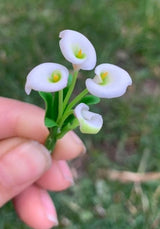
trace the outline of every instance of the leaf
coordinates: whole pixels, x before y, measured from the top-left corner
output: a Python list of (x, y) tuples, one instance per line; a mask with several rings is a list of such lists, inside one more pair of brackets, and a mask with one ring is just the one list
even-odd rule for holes
[(39, 92), (40, 95), (43, 99), (45, 103), (46, 111), (46, 117), (51, 118), (52, 117), (53, 105), (54, 102), (52, 93), (43, 92)]
[(69, 124), (67, 123), (72, 123), (75, 118), (74, 114), (70, 114), (72, 115), (68, 115), (70, 116), (65, 120), (64, 125)]
[(100, 98), (92, 95), (88, 95), (84, 97), (80, 102), (80, 103), (84, 103), (88, 105), (96, 104), (100, 102)]
[(53, 120), (47, 117), (45, 117), (45, 126), (49, 128), (57, 126), (57, 123)]
[(46, 126), (50, 128), (50, 127), (57, 126), (56, 122), (55, 122), (57, 114), (56, 114), (57, 112), (56, 103), (55, 99), (56, 101), (56, 95), (53, 97), (52, 93), (43, 92), (39, 92), (40, 95), (43, 99), (45, 103), (46, 110), (44, 122)]
[(68, 122), (65, 124), (64, 125), (61, 131), (61, 133), (56, 137), (59, 139), (63, 137), (67, 132), (74, 129), (78, 126), (79, 126), (79, 123), (77, 119), (74, 115), (70, 115), (72, 116), (68, 118)]

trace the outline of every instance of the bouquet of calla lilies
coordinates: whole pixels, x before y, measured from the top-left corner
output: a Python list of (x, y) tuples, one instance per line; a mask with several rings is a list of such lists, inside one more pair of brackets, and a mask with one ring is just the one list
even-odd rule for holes
[[(33, 68), (28, 75), (25, 86), (25, 90), (28, 95), (33, 90), (39, 91), (40, 96), (44, 99), (46, 108), (45, 117), (44, 122), (49, 131), (49, 134), (46, 140), (45, 145), (51, 153), (53, 151), (56, 141), (64, 136), (69, 131), (74, 129), (79, 126), (82, 133), (95, 134), (102, 128), (103, 122), (102, 115), (89, 111), (89, 105), (100, 103), (100, 98), (113, 98), (121, 96), (125, 93), (128, 86), (132, 84), (132, 80), (129, 74), (121, 68), (115, 65), (107, 63), (100, 64), (95, 69), (96, 62), (96, 53), (94, 48), (90, 41), (83, 35), (77, 31), (69, 30), (64, 30), (59, 34), (60, 40), (59, 44), (62, 53), (66, 60), (72, 63), (73, 67), (73, 74), (69, 73), (68, 69), (63, 65), (56, 63), (43, 63)], [(71, 101), (71, 97), (78, 77), (79, 70), (91, 70), (95, 68), (94, 74), (92, 79), (87, 79), (85, 83), (86, 88)]]

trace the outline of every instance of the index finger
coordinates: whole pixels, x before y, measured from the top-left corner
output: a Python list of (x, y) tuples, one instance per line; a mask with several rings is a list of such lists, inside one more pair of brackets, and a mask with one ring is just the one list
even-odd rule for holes
[[(43, 144), (48, 135), (48, 131), (44, 124), (44, 110), (34, 105), (19, 101), (11, 99), (0, 97), (0, 140), (12, 137), (18, 137), (32, 139), (38, 141)], [(57, 142), (53, 156), (54, 158), (64, 160), (73, 158), (86, 150), (82, 142), (74, 132), (70, 132), (65, 135), (62, 139)]]
[(6, 98), (0, 97), (0, 139), (2, 139), (12, 137), (19, 137), (30, 138), (38, 141), (42, 143), (43, 143), (46, 138), (48, 134), (48, 131), (43, 122), (44, 116), (44, 110), (34, 105), (33, 105), (15, 100)]

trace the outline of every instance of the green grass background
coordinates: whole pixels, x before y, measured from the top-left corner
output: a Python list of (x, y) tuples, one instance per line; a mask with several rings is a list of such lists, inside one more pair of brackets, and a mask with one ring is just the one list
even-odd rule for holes
[[(64, 58), (60, 52), (58, 33), (65, 29), (74, 29), (86, 35), (95, 47), (98, 59), (97, 64), (105, 62), (116, 64), (127, 70), (133, 78), (133, 85), (123, 97), (109, 100), (104, 100), (94, 109), (104, 115), (104, 125), (102, 130), (97, 136), (82, 135), (77, 131), (84, 141), (88, 150), (86, 155), (75, 160), (70, 164), (77, 175), (75, 186), (61, 193), (51, 193), (58, 212), (60, 224), (57, 228), (74, 229), (151, 229), (160, 228), (160, 181), (148, 182), (140, 185), (128, 184), (123, 184), (117, 181), (110, 181), (106, 176), (102, 175), (101, 170), (113, 169), (145, 172), (149, 171), (160, 172), (160, 27), (160, 0), (85, 0), (11, 0), (0, 0), (0, 95), (17, 99), (42, 106), (42, 102), (35, 91), (28, 97), (23, 90), (27, 73), (37, 64), (50, 61), (61, 63), (71, 69), (71, 65)], [(0, 209), (0, 229), (24, 229), (28, 227), (19, 220), (14, 211), (12, 203), (8, 204)], [(87, 72), (81, 71), (81, 78), (79, 83), (84, 87), (84, 78), (93, 76), (93, 71)]]

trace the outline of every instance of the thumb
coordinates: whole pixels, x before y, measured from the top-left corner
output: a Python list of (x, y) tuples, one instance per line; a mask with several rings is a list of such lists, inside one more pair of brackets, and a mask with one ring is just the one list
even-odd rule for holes
[(46, 148), (42, 145), (35, 141), (21, 139), (19, 138), (13, 138), (11, 139), (4, 140), (0, 142), (0, 207), (5, 203), (23, 190), (29, 186), (41, 176), (51, 165), (51, 158)]

